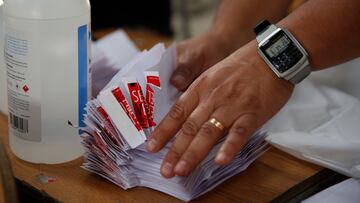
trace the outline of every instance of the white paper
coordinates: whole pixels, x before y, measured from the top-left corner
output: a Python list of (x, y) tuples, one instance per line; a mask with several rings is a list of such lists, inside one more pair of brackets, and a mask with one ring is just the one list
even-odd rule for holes
[(106, 85), (104, 89), (114, 85), (118, 85), (124, 77), (132, 77), (136, 76), (136, 78), (139, 82), (141, 86), (142, 85), (145, 84), (144, 73), (144, 71), (156, 66), (165, 52), (165, 48), (163, 43), (156, 44), (153, 48), (148, 51), (145, 51), (138, 55), (132, 60), (112, 78), (110, 82)]
[(332, 88), (317, 84), (316, 85), (310, 80), (308, 80), (298, 86), (289, 102), (265, 127), (269, 134), (267, 140), (274, 146), (299, 158), (331, 169), (348, 176), (356, 177), (360, 177), (360, 102), (355, 98)]
[(358, 180), (350, 178), (329, 188), (325, 189), (325, 190), (318, 193), (303, 201), (303, 203), (359, 203), (360, 199), (360, 180)]
[(92, 73), (93, 95), (95, 97), (113, 77), (117, 72), (123, 68), (128, 63), (130, 59), (134, 58), (135, 56), (139, 54), (138, 50), (123, 30), (117, 30), (92, 44), (92, 59), (91, 63)]
[(310, 76), (310, 80), (314, 81), (316, 85), (317, 84), (325, 85), (339, 90), (344, 92), (357, 98), (360, 99), (360, 79), (359, 81), (360, 73), (360, 57), (355, 59), (354, 59), (345, 63), (326, 69), (319, 71), (313, 72)]
[(124, 111), (112, 93), (111, 90), (106, 90), (102, 92), (101, 92), (98, 98), (102, 106), (108, 114), (112, 119), (113, 123), (120, 132), (127, 142), (131, 147), (131, 148), (135, 148), (144, 142), (146, 139), (145, 135), (141, 134), (133, 124), (129, 117), (128, 116)]
[[(154, 88), (155, 112), (155, 122), (158, 124), (169, 110), (180, 94), (176, 88), (170, 84), (170, 77), (176, 66), (176, 45), (174, 44), (166, 50), (163, 44), (159, 44), (148, 51), (144, 51), (130, 59), (128, 64), (124, 65), (100, 93), (98, 97), (87, 104), (85, 121), (87, 128), (83, 129), (86, 133), (82, 135), (82, 142), (85, 149), (85, 162), (82, 167), (87, 170), (97, 174), (123, 188), (127, 189), (138, 186), (142, 186), (152, 188), (173, 196), (184, 201), (189, 201), (206, 193), (213, 189), (224, 181), (241, 172), (247, 168), (250, 164), (268, 148), (268, 144), (265, 141), (266, 133), (256, 133), (249, 141), (242, 151), (236, 156), (234, 161), (228, 167), (221, 167), (215, 164), (214, 159), (224, 140), (218, 143), (196, 170), (191, 173), (188, 177), (175, 177), (171, 179), (166, 179), (160, 175), (160, 167), (163, 160), (171, 145), (171, 143), (164, 147), (160, 152), (153, 154), (148, 153), (145, 148), (145, 138), (141, 140), (141, 136), (136, 135), (138, 132), (127, 115), (121, 108), (111, 91), (110, 87), (122, 85), (123, 94), (125, 87), (121, 84), (130, 78), (133, 80), (138, 80), (143, 89), (145, 84), (145, 71), (152, 71), (159, 72), (161, 88)], [(105, 119), (98, 111), (98, 104), (103, 107), (111, 120), (110, 126)], [(124, 94), (129, 103), (131, 103), (129, 96)]]
[[(360, 98), (360, 82), (359, 78), (360, 70), (360, 60), (358, 59), (342, 65), (339, 68), (317, 72), (296, 87), (293, 95), (287, 105), (270, 121), (262, 128), (268, 131), (270, 135), (267, 139), (272, 145), (301, 159), (315, 163), (353, 177), (360, 177), (360, 107), (359, 100), (338, 90), (341, 90), (354, 95)], [(243, 151), (244, 155), (239, 157), (228, 167), (215, 174), (212, 172), (220, 170), (212, 163), (217, 150), (211, 151), (207, 159), (202, 162), (201, 167), (186, 179), (177, 177), (170, 180), (163, 179), (159, 173), (160, 164), (169, 146), (157, 154), (148, 154), (142, 145), (131, 151), (125, 146), (126, 151), (116, 146), (103, 134), (104, 126), (98, 126), (100, 121), (93, 117), (93, 121), (89, 121), (90, 126), (96, 127), (103, 138), (103, 142), (110, 146), (111, 153), (106, 155), (114, 161), (115, 165), (110, 162), (103, 164), (102, 159), (106, 158), (100, 148), (95, 145), (91, 145), (91, 140), (84, 136), (84, 144), (87, 150), (86, 158), (88, 162), (84, 163), (84, 168), (98, 174), (125, 189), (137, 186), (144, 186), (159, 190), (183, 200), (188, 201), (211, 190), (224, 180), (243, 170), (258, 156), (266, 149), (266, 145), (261, 142), (262, 136), (254, 137)], [(128, 63), (115, 62), (119, 59), (116, 50), (120, 45), (115, 45), (116, 37), (108, 39), (103, 45), (95, 46), (94, 52), (96, 60), (92, 61), (99, 67), (107, 63), (111, 70), (117, 70), (116, 76), (110, 71), (112, 79), (104, 89), (115, 85), (119, 85), (124, 77), (135, 76), (143, 86), (144, 82), (143, 71), (159, 71), (162, 87), (161, 91), (155, 88), (155, 119), (157, 123), (164, 117), (180, 94), (170, 83), (169, 79), (176, 66), (176, 46), (172, 45), (169, 49), (165, 50), (164, 46), (160, 44), (148, 51), (138, 52), (132, 52), (132, 57), (119, 57)], [(105, 81), (97, 80), (98, 86), (105, 86)], [(109, 77), (105, 77), (109, 81)]]
[(128, 63), (131, 58), (135, 56), (138, 52), (138, 50), (123, 30), (117, 30), (94, 43), (94, 50), (98, 50), (102, 52), (106, 57), (106, 58), (110, 64), (112, 64), (117, 67), (122, 67)]
[(176, 48), (176, 44), (172, 44), (168, 51), (164, 53), (160, 62), (153, 67), (147, 70), (152, 71), (159, 71), (161, 86), (162, 86), (161, 90), (156, 88), (155, 89), (155, 110), (156, 108), (155, 117), (155, 122), (159, 123), (165, 116), (168, 112), (171, 107), (175, 102), (180, 95), (181, 94), (170, 82), (171, 75), (175, 69), (177, 61)]

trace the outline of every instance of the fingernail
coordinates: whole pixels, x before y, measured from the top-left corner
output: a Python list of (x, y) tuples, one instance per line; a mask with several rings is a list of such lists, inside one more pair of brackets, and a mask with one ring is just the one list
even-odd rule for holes
[(175, 75), (172, 79), (173, 84), (178, 87), (181, 88), (183, 88), (184, 85), (185, 87), (186, 79), (184, 76), (180, 75)]
[(147, 150), (151, 152), (154, 152), (157, 146), (157, 141), (155, 139), (151, 139), (151, 141), (150, 139), (147, 145)]
[(229, 161), (229, 157), (223, 152), (221, 152), (216, 156), (215, 161), (216, 162), (220, 164), (227, 164)]
[(187, 175), (187, 163), (183, 160), (182, 160), (176, 165), (175, 170), (176, 174), (184, 176), (185, 175)]
[(173, 165), (171, 163), (167, 162), (162, 166), (161, 171), (163, 175), (163, 176), (168, 177), (170, 177), (172, 173), (173, 167)]

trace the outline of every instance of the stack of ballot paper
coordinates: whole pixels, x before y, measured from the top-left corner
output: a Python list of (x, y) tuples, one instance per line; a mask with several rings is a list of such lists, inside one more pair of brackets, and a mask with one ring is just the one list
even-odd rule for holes
[[(140, 186), (151, 188), (168, 194), (185, 201), (189, 201), (211, 190), (229, 178), (244, 170), (260, 155), (267, 149), (268, 145), (265, 141), (266, 133), (256, 133), (229, 166), (222, 167), (215, 164), (214, 159), (223, 141), (219, 142), (212, 150), (206, 158), (188, 177), (175, 177), (171, 179), (166, 179), (161, 176), (160, 171), (161, 163), (170, 147), (171, 142), (159, 153), (151, 154), (145, 150), (146, 141), (156, 126), (167, 113), (180, 94), (169, 82), (170, 76), (176, 66), (176, 48), (174, 44), (167, 50), (163, 44), (158, 44), (151, 49), (136, 53), (128, 62), (117, 69), (118, 71), (99, 93), (96, 98), (88, 102), (86, 109), (87, 114), (84, 121), (88, 127), (81, 129), (86, 133), (82, 133), (82, 142), (85, 149), (85, 162), (82, 167), (87, 170), (95, 173), (125, 189)], [(105, 64), (111, 64), (103, 54), (94, 56), (98, 65)], [(104, 41), (110, 45), (111, 39), (116, 37), (117, 33)], [(100, 71), (100, 67), (93, 67)]]

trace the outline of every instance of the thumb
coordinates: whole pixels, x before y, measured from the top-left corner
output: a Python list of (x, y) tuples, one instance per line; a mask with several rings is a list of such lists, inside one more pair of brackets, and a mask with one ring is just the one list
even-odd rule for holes
[(190, 84), (194, 81), (199, 74), (200, 74), (203, 67), (203, 63), (204, 59), (202, 54), (200, 53), (195, 53), (192, 51), (185, 51), (185, 53), (183, 52), (184, 53), (179, 52), (178, 64), (176, 69), (172, 75), (170, 81), (177, 89), (181, 91), (185, 91)]

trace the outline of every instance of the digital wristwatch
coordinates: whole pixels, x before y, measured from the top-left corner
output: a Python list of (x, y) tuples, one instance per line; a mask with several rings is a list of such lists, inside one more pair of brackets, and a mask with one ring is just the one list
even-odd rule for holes
[(258, 52), (268, 65), (278, 77), (283, 78), (287, 80), (293, 84), (297, 84), (307, 77), (311, 72), (310, 63), (309, 65), (308, 55), (306, 51), (290, 32), (286, 29), (280, 28), (266, 20), (264, 20), (255, 27), (254, 30), (258, 44)]

